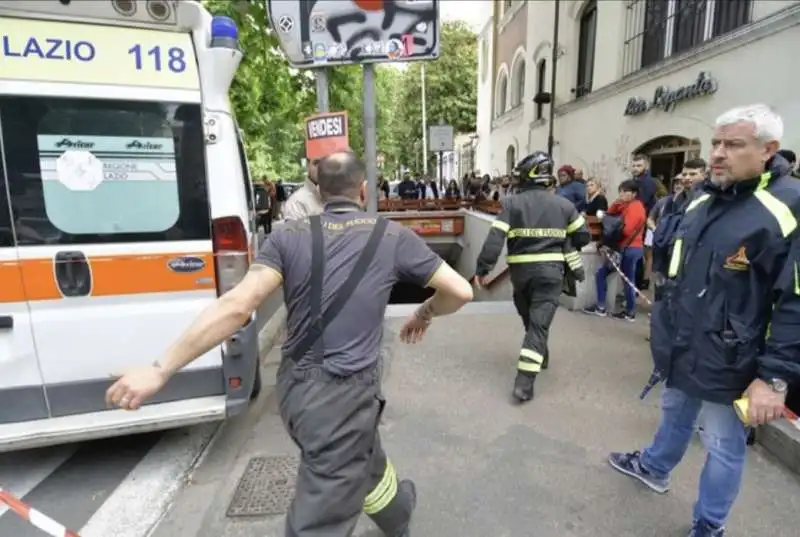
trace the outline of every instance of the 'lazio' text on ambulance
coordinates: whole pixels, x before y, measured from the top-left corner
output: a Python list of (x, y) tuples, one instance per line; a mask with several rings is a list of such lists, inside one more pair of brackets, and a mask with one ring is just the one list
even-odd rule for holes
[(88, 62), (93, 60), (96, 55), (96, 49), (93, 44), (85, 40), (75, 41), (55, 37), (39, 38), (32, 36), (24, 42), (14, 42), (9, 35), (2, 35), (2, 52), (4, 57), (11, 58), (27, 58), (32, 57), (47, 60), (75, 61)]
[(0, 16), (0, 80), (55, 83), (92, 84), (131, 86), (200, 91), (199, 72), (191, 33), (109, 26), (105, 25), (9, 18)]

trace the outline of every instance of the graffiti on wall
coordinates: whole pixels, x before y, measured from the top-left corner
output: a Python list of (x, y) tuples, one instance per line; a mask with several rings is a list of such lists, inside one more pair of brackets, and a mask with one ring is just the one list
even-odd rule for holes
[(633, 149), (630, 137), (623, 134), (616, 139), (610, 151), (604, 152), (596, 159), (591, 162), (588, 168), (589, 176), (599, 178), (607, 188), (617, 184), (630, 175), (631, 153)]

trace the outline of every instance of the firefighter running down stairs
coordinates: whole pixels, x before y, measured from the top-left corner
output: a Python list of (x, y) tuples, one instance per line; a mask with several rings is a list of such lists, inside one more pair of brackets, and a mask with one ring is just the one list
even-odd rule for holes
[(565, 274), (582, 282), (585, 277), (579, 250), (590, 242), (591, 236), (584, 218), (577, 211), (571, 202), (555, 193), (554, 163), (547, 153), (538, 150), (520, 161), (512, 172), (519, 182), (520, 194), (504, 199), (502, 209), (495, 219), (476, 263), (475, 286), (485, 286), (487, 276), (495, 265), (507, 239), (507, 259), (513, 291), (513, 302), (523, 322), (525, 334), (517, 363), (517, 372), (513, 392), (514, 399), (521, 403), (532, 400), (534, 392), (534, 384), (537, 374), (548, 367), (548, 339), (550, 327), (557, 309)]

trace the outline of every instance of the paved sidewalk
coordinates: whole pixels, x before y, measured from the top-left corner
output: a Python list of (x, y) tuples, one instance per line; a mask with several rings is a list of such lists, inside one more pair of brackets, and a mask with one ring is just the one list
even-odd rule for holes
[[(413, 526), (414, 537), (685, 537), (704, 453), (698, 439), (673, 477), (673, 490), (665, 496), (656, 495), (640, 484), (613, 471), (605, 462), (608, 451), (638, 448), (650, 440), (658, 419), (656, 392), (643, 403), (636, 398), (652, 367), (646, 347), (646, 318), (630, 324), (559, 310), (551, 338), (551, 367), (538, 381), (535, 401), (521, 408), (510, 405), (509, 394), (522, 328), (514, 314), (464, 314), (436, 320), (426, 341), (415, 346), (395, 345), (391, 375), (385, 387), (389, 401), (383, 433), (386, 449), (402, 476), (415, 478), (420, 499)], [(277, 416), (274, 395), (268, 395), (243, 419), (231, 422), (152, 537), (283, 537), (283, 517), (228, 518), (226, 514), (238, 483), (251, 457), (296, 454)], [(800, 510), (800, 482), (756, 446), (751, 451), (744, 487), (729, 524), (731, 536), (796, 537)], [(356, 534), (361, 537), (379, 535), (364, 518)], [(400, 318), (390, 321), (397, 328)]]

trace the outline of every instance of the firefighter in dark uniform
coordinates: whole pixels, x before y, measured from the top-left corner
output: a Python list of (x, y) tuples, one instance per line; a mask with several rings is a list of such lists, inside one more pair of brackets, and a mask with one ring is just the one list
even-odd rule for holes
[[(692, 513), (692, 528), (687, 537), (724, 537), (726, 520), (741, 488), (747, 453), (747, 425), (759, 426), (782, 416), (789, 385), (800, 378), (800, 185), (791, 175), (788, 163), (777, 152), (783, 132), (783, 120), (766, 105), (756, 104), (729, 110), (717, 118), (711, 145), (711, 176), (703, 182), (701, 194), (689, 202), (676, 231), (662, 299), (653, 305), (651, 324), (651, 349), (655, 370), (651, 381), (666, 380), (661, 396), (661, 420), (653, 439), (645, 449), (611, 453), (608, 461), (615, 470), (640, 481), (658, 494), (668, 492), (671, 475), (695, 437), (695, 425), (701, 425), (700, 438), (708, 454), (699, 481), (699, 494)], [(748, 403), (738, 416), (736, 402), (745, 396)]]
[(202, 354), (227, 340), (249, 321), (260, 304), (281, 285), (287, 310), (288, 335), (282, 349), (283, 359), (279, 368), (277, 390), (280, 413), (288, 432), (301, 451), (295, 497), (286, 516), (286, 537), (350, 537), (362, 512), (368, 515), (388, 537), (408, 537), (410, 518), (416, 502), (416, 490), (411, 480), (401, 480), (382, 448), (378, 426), (385, 402), (380, 394), (378, 366), (384, 315), (393, 285), (401, 280), (435, 288), (437, 292), (408, 318), (399, 333), (402, 341), (413, 343), (423, 336), (433, 317), (453, 313), (472, 299), (472, 286), (443, 261), (414, 232), (398, 223), (363, 213), (358, 199), (366, 168), (352, 153), (335, 153), (319, 162), (317, 178), (321, 195), (326, 204), (324, 213), (285, 223), (270, 234), (246, 277), (238, 286), (221, 297), (156, 364), (130, 370), (108, 390), (107, 400), (125, 409), (135, 409), (164, 386), (169, 377)]
[(521, 160), (512, 172), (519, 185), (520, 193), (504, 199), (502, 210), (494, 221), (477, 261), (476, 270), (476, 284), (481, 286), (496, 263), (504, 245), (508, 239), (508, 263), (514, 292), (513, 299), (526, 331), (517, 364), (517, 373), (513, 393), (515, 399), (521, 403), (532, 399), (536, 375), (547, 366), (549, 329), (556, 311), (563, 286), (566, 263), (574, 270), (581, 271), (578, 250), (587, 244), (591, 237), (584, 219), (571, 202), (555, 193), (554, 163), (547, 153), (538, 151)]

